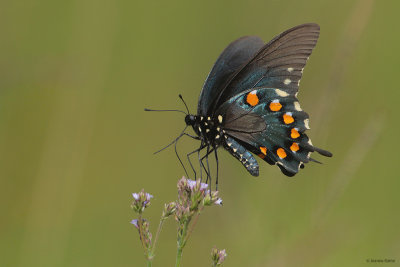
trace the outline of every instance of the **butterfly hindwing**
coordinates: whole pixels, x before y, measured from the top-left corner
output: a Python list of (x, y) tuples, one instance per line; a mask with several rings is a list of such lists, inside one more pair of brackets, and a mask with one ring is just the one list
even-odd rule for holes
[(227, 101), (217, 110), (216, 114), (221, 114), (225, 117), (224, 128), (227, 135), (235, 139), (244, 147), (270, 164), (277, 164), (281, 169), (283, 173), (289, 176), (295, 175), (303, 164), (309, 162), (311, 152), (316, 151), (320, 152), (321, 150), (314, 147), (308, 137), (304, 132), (309, 128), (308, 123), (308, 114), (302, 110), (296, 97), (285, 92), (279, 89), (269, 88), (253, 88), (233, 97)]
[(226, 84), (226, 83), (236, 71), (249, 61), (264, 44), (264, 43), (259, 37), (253, 36), (244, 36), (234, 41), (226, 47), (217, 60), (209, 74), (203, 86), (200, 96), (198, 106), (198, 115), (207, 116), (210, 112), (210, 108), (216, 99), (220, 91)]

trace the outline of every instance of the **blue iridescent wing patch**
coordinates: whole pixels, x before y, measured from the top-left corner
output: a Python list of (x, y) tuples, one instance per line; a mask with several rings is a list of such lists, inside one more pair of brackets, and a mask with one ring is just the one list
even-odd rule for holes
[(225, 138), (233, 138), (238, 141), (241, 145), (270, 164), (277, 164), (285, 175), (291, 176), (295, 175), (304, 164), (314, 160), (310, 156), (311, 152), (316, 151), (325, 156), (332, 156), (329, 152), (313, 146), (309, 137), (305, 134), (305, 130), (309, 129), (308, 114), (302, 110), (296, 97), (276, 88), (270, 88), (256, 87), (243, 92), (227, 101), (217, 110), (216, 114), (224, 114), (225, 118), (223, 126), (225, 133)]

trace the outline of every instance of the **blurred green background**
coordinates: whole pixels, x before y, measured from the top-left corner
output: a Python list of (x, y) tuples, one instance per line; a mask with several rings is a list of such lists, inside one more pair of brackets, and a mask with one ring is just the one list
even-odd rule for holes
[[(299, 95), (302, 106), (310, 115), (311, 135), (314, 144), (333, 152), (334, 158), (315, 157), (325, 165), (309, 164), (293, 180), (283, 176), (277, 168), (262, 163), (260, 177), (252, 178), (235, 158), (221, 151), (220, 191), (225, 206), (208, 208), (201, 217), (183, 255), (183, 266), (209, 266), (211, 247), (227, 248), (228, 257), (225, 266), (367, 266), (366, 259), (393, 259), (400, 263), (399, 165), (399, 85), (398, 81), (400, 36), (398, 31), (400, 2), (371, 0), (303, 1), (292, 0), (280, 1), (91, 1), (87, 0), (61, 1), (39, 0), (35, 1), (3, 1), (0, 5), (1, 42), (0, 47), (0, 266), (144, 266), (145, 262), (136, 229), (128, 223), (135, 217), (130, 208), (131, 194), (144, 188), (155, 196), (146, 215), (155, 229), (163, 204), (176, 198), (176, 182), (184, 173), (171, 148), (157, 155), (151, 154), (172, 140), (184, 127), (182, 113), (144, 113), (143, 108), (184, 108), (177, 96), (181, 92), (194, 113), (202, 84), (218, 55), (229, 42), (243, 35), (259, 35), (266, 41), (290, 27), (307, 22), (318, 22), (321, 27), (320, 39), (304, 72)], [(174, 266), (176, 234), (174, 220), (168, 220), (161, 235), (154, 266)], [(197, 142), (187, 139), (180, 142), (179, 151), (186, 153), (197, 147)]]

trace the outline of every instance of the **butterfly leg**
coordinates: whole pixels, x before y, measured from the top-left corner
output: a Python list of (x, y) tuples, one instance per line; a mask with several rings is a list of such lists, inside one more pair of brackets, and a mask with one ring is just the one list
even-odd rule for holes
[(217, 152), (217, 149), (214, 148), (214, 152), (216, 161), (216, 191), (218, 191), (218, 180), (219, 168), (219, 164)]
[[(183, 136), (187, 136), (197, 140), (200, 140), (200, 138), (196, 136), (191, 136), (193, 135), (188, 134), (183, 131), (181, 135), (176, 138), (174, 144), (175, 142), (174, 148), (175, 146), (175, 152), (178, 159), (185, 172), (186, 176), (186, 177), (190, 178), (189, 177), (188, 173), (177, 151), (177, 141)], [(196, 176), (196, 172), (195, 172), (191, 162), (189, 158), (189, 162)]]
[(191, 135), (187, 133), (183, 133), (183, 135), (190, 137), (196, 140), (201, 140), (200, 137)]
[(189, 177), (188, 173), (182, 161), (179, 156), (178, 152), (177, 151), (177, 143), (176, 141), (174, 146), (175, 148), (175, 153), (179, 161), (185, 172), (187, 178), (188, 177)]
[[(211, 154), (214, 150), (214, 149), (213, 147), (210, 151), (209, 146), (207, 146), (207, 152), (200, 160), (201, 165), (200, 168), (204, 168), (205, 171), (207, 176), (206, 182), (207, 184), (210, 179), (211, 181), (210, 171), (208, 162), (208, 158), (209, 154)], [(207, 169), (203, 162), (204, 159), (206, 159), (207, 165)], [(208, 172), (207, 170), (208, 168)]]
[(193, 166), (192, 161), (191, 163), (190, 157), (191, 155), (197, 152), (198, 153), (200, 153), (201, 150), (205, 148), (206, 147), (202, 144), (199, 146), (201, 147), (187, 154), (187, 158), (190, 165), (194, 173), (194, 177), (195, 181), (197, 179), (197, 175), (194, 167)]
[(211, 146), (207, 146), (206, 162), (207, 166), (208, 175), (207, 177), (206, 184), (209, 180), (209, 184), (211, 185), (211, 176), (209, 163), (208, 159), (208, 155), (210, 154), (209, 150), (210, 151), (209, 147)]
[[(202, 169), (201, 162), (201, 158), (200, 149), (198, 152), (198, 158), (200, 169), (199, 167), (200, 171), (199, 169), (200, 173), (200, 182), (202, 182)], [(202, 141), (200, 146), (203, 146), (204, 145)]]

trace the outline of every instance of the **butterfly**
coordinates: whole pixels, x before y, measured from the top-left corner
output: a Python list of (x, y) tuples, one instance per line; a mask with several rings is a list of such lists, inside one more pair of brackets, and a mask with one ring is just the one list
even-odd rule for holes
[[(310, 161), (319, 162), (310, 157), (311, 153), (315, 151), (324, 156), (331, 157), (332, 153), (314, 146), (305, 132), (309, 127), (309, 115), (301, 109), (297, 96), (300, 82), (305, 65), (317, 42), (320, 30), (319, 25), (312, 22), (294, 27), (278, 35), (266, 44), (258, 36), (247, 36), (239, 38), (228, 45), (219, 57), (210, 72), (202, 88), (198, 102), (197, 115), (189, 114), (189, 109), (185, 119), (186, 127), (192, 127), (196, 135), (192, 136), (183, 132), (176, 140), (185, 134), (201, 141), (200, 147), (188, 155), (189, 162), (193, 169), (189, 156), (206, 148), (205, 156), (199, 159), (205, 170), (203, 159), (213, 152), (218, 163), (217, 149), (223, 147), (242, 164), (251, 175), (259, 176), (259, 166), (255, 156), (272, 165), (277, 165), (286, 176), (293, 176)], [(217, 181), (218, 179), (218, 164), (217, 165)]]

